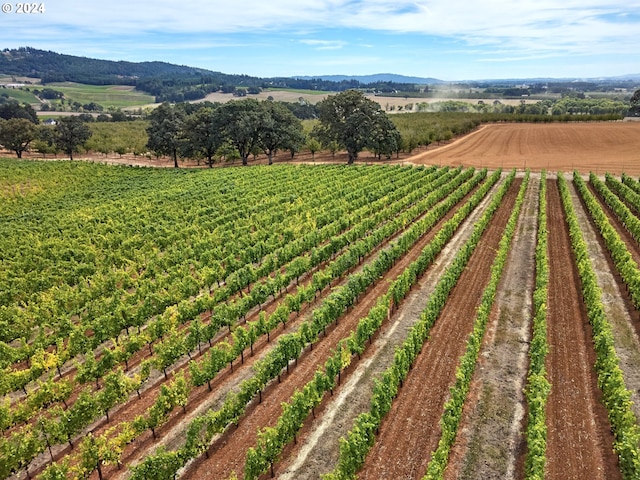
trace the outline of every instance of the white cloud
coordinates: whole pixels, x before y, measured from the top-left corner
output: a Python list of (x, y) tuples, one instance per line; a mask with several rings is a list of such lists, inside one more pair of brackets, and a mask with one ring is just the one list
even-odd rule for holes
[[(571, 26), (576, 27), (582, 35), (590, 34), (596, 38), (603, 29), (628, 21), (631, 26), (639, 26), (640, 1), (600, 0), (566, 0), (561, 3), (556, 0), (521, 0), (517, 2), (500, 0), (479, 0), (472, 2), (465, 0), (270, 0), (237, 0), (233, 2), (214, 2), (203, 0), (132, 2), (128, 0), (112, 0), (105, 6), (84, 0), (60, 0), (47, 5), (47, 12), (40, 17), (51, 24), (71, 24), (89, 31), (109, 31), (116, 35), (124, 29), (135, 29), (139, 31), (164, 29), (169, 32), (227, 32), (245, 31), (249, 33), (254, 29), (267, 29), (345, 26), (396, 32), (426, 33), (440, 35), (487, 35), (498, 38), (504, 35), (544, 37), (548, 28)], [(617, 20), (602, 17), (603, 15), (616, 16)], [(24, 20), (15, 15), (11, 20)]]
[[(407, 34), (454, 39), (470, 53), (478, 51), (479, 61), (497, 61), (504, 59), (535, 59), (566, 56), (624, 54), (637, 57), (637, 35), (640, 30), (640, 0), (511, 0), (269, 0), (237, 0), (230, 2), (198, 0), (139, 2), (115, 0), (102, 4), (85, 0), (53, 0), (47, 3), (46, 14), (30, 16), (0, 16), (0, 44), (40, 45), (50, 39), (53, 50), (58, 45), (95, 42), (94, 50), (101, 48), (99, 38), (107, 38), (120, 51), (134, 50), (128, 42), (138, 34), (144, 50), (243, 46), (243, 33), (255, 42), (259, 33), (266, 33), (259, 41), (269, 42), (269, 33), (288, 34), (296, 42), (319, 51), (343, 50), (348, 56), (350, 49), (376, 43), (370, 35), (366, 39), (328, 40), (322, 36), (340, 37), (338, 30), (352, 32), (367, 30), (400, 35)], [(156, 43), (163, 33), (169, 37), (166, 45)], [(231, 40), (219, 41), (226, 34), (233, 34)], [(118, 43), (119, 36), (127, 39)]]
[(308, 45), (313, 47), (317, 50), (338, 50), (343, 48), (347, 43), (343, 41), (337, 40), (330, 40), (308, 39), (303, 39), (299, 41), (301, 44)]
[[(462, 38), (473, 45), (508, 45), (512, 49), (556, 50), (566, 53), (580, 53), (588, 49), (607, 51), (614, 48), (618, 51), (621, 43), (633, 53), (637, 49), (631, 45), (640, 28), (640, 18), (629, 13), (640, 12), (640, 4), (637, 0), (629, 2), (587, 0), (578, 2), (570, 0), (560, 4), (556, 1), (545, 0), (510, 2), (484, 0), (473, 2), (459, 0), (410, 2), (403, 0), (393, 3), (381, 0), (368, 0), (356, 14), (344, 17), (344, 24), (397, 32), (430, 34), (431, 35)], [(416, 9), (403, 11), (403, 6), (418, 5)]]

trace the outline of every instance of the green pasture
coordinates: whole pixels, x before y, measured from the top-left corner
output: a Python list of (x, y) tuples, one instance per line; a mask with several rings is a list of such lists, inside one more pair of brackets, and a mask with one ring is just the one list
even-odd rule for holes
[(84, 104), (94, 102), (105, 107), (112, 106), (118, 108), (136, 107), (155, 102), (154, 96), (137, 91), (132, 86), (104, 85), (88, 85), (69, 82), (51, 83), (46, 86), (48, 87), (63, 92), (66, 99), (78, 102)]
[(5, 88), (0, 88), (0, 95), (6, 95), (10, 98), (14, 99), (21, 103), (36, 104), (40, 103), (39, 99), (34, 95), (30, 92), (23, 90), (25, 89)]

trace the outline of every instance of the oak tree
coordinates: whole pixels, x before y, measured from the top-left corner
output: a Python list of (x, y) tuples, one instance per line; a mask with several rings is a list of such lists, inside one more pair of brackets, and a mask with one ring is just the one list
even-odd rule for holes
[(171, 156), (174, 162), (174, 167), (178, 169), (178, 154), (184, 144), (184, 126), (186, 115), (183, 108), (164, 102), (150, 114), (150, 124), (147, 130), (148, 138), (147, 147), (158, 154)]
[(59, 118), (54, 128), (55, 140), (56, 145), (73, 160), (73, 152), (78, 151), (79, 147), (84, 145), (87, 140), (91, 137), (92, 132), (88, 125), (76, 116)]
[(259, 146), (261, 130), (266, 118), (265, 112), (258, 101), (254, 99), (245, 99), (237, 101), (231, 101), (221, 106), (217, 111), (224, 126), (224, 131), (231, 144), (236, 148), (242, 160), (242, 165), (248, 165), (248, 158), (254, 149)]
[(366, 148), (371, 148), (381, 152), (393, 151), (393, 146), (386, 147), (386, 142), (395, 142), (398, 136), (393, 133), (396, 129), (392, 122), (386, 120), (386, 115), (378, 103), (365, 97), (362, 93), (355, 90), (349, 90), (329, 97), (318, 103), (319, 115), (319, 123), (314, 129), (313, 134), (325, 145), (329, 145), (333, 140), (342, 148), (347, 150), (348, 156), (348, 163), (351, 164), (357, 159), (358, 153)]
[(15, 152), (18, 158), (22, 158), (22, 153), (27, 150), (31, 142), (38, 138), (38, 130), (36, 124), (25, 118), (12, 118), (8, 120), (0, 120), (0, 144), (7, 149)]
[(295, 150), (304, 142), (304, 136), (301, 122), (283, 104), (268, 101), (261, 104), (265, 114), (263, 123), (260, 130), (258, 145), (268, 157), (269, 166), (273, 163), (273, 156), (277, 151), (282, 149)]

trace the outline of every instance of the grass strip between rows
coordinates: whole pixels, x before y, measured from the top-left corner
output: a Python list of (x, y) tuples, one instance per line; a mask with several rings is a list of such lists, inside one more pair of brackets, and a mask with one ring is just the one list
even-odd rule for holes
[[(574, 182), (590, 214), (600, 233), (616, 267), (628, 289), (631, 300), (636, 309), (640, 309), (640, 272), (638, 266), (625, 243), (620, 237), (597, 200), (591, 193), (582, 179), (574, 177)], [(624, 203), (617, 198), (597, 176), (592, 173), (590, 177), (590, 182), (606, 203), (613, 211), (623, 225), (632, 235), (637, 242), (640, 237), (640, 220), (631, 213)]]
[[(0, 456), (0, 472), (16, 471), (27, 466), (34, 456), (52, 446), (67, 441), (72, 445), (72, 436), (102, 414), (108, 415), (108, 409), (127, 400), (130, 393), (140, 388), (142, 382), (148, 375), (151, 362), (146, 362), (146, 374), (128, 377), (119, 369), (108, 373), (104, 378), (104, 388), (97, 395), (86, 389), (81, 392), (77, 401), (68, 409), (63, 410), (56, 405), (54, 417), (60, 417), (59, 421), (48, 417), (40, 419), (35, 427), (28, 425), (21, 431), (12, 433), (9, 438), (0, 438), (0, 453), (11, 452)], [(306, 292), (301, 286), (296, 294), (298, 307), (302, 301), (311, 301), (314, 296), (313, 288), (324, 288), (333, 277), (356, 265), (360, 257), (373, 249), (387, 237), (421, 214), (474, 175), (472, 169), (464, 171), (460, 168), (449, 171), (445, 168), (439, 171), (442, 175), (421, 187), (418, 191), (426, 190), (429, 194), (399, 215), (392, 216), (393, 221), (385, 223), (373, 232), (367, 231), (364, 237), (347, 249), (347, 261), (340, 254), (329, 266), (329, 275), (321, 275), (320, 286), (310, 285)], [(185, 406), (191, 385), (185, 382), (184, 376), (180, 375), (163, 387), (154, 405), (148, 410), (146, 415), (136, 418), (132, 428), (127, 424), (119, 436), (120, 442), (129, 442), (149, 427), (155, 435), (154, 429), (164, 423), (169, 413), (177, 406)], [(265, 322), (254, 322), (253, 327), (273, 329), (282, 321), (286, 320), (293, 309), (289, 303), (289, 295), (286, 302)], [(218, 357), (223, 357), (213, 375), (226, 364), (236, 359), (248, 345), (234, 347), (223, 341)], [(335, 239), (337, 248), (344, 244)], [(415, 190), (408, 195), (414, 199)], [(332, 247), (326, 255), (336, 250)], [(377, 219), (383, 211), (374, 215)], [(246, 330), (239, 328), (234, 333)], [(224, 305), (226, 311), (231, 307)]]
[(640, 242), (640, 221), (619, 197), (607, 187), (607, 184), (612, 186), (612, 182), (610, 181), (606, 184), (599, 179), (592, 171), (588, 179), (595, 189), (601, 196), (604, 201), (611, 209), (618, 219), (632, 236), (635, 240)]
[[(193, 420), (187, 429), (187, 441), (184, 447), (176, 451), (167, 452), (162, 450), (153, 455), (146, 457), (143, 462), (133, 468), (131, 480), (156, 479), (159, 469), (166, 473), (168, 478), (190, 459), (206, 452), (215, 435), (221, 433), (232, 423), (237, 423), (251, 400), (272, 380), (279, 376), (285, 363), (288, 369), (289, 361), (297, 358), (306, 343), (313, 343), (330, 323), (337, 320), (353, 300), (341, 298), (347, 295), (351, 298), (355, 298), (392, 266), (392, 264), (411, 248), (416, 241), (465, 195), (465, 189), (458, 188), (442, 203), (423, 218), (412, 225), (403, 236), (388, 249), (383, 251), (371, 265), (366, 265), (361, 273), (352, 274), (345, 285), (334, 290), (319, 308), (315, 309), (311, 320), (303, 323), (295, 333), (281, 337), (278, 343), (279, 348), (272, 351), (260, 362), (253, 367), (256, 375), (242, 383), (237, 393), (229, 393), (221, 409), (209, 411)], [(470, 187), (486, 176), (486, 169), (465, 185)], [(341, 370), (342, 359), (333, 365), (333, 382)], [(282, 359), (276, 363), (271, 360), (275, 358)]]
[(462, 415), (464, 405), (472, 380), (485, 331), (509, 252), (517, 224), (529, 180), (528, 171), (521, 186), (514, 206), (500, 241), (496, 256), (491, 267), (491, 274), (489, 282), (483, 293), (472, 330), (467, 341), (465, 352), (461, 358), (455, 374), (456, 382), (450, 390), (450, 397), (444, 407), (444, 411), (440, 421), (442, 433), (438, 446), (434, 452), (428, 465), (424, 480), (434, 480), (443, 478), (444, 472), (448, 463), (449, 453), (456, 437), (458, 428)]
[[(14, 433), (8, 438), (0, 438), (0, 452), (13, 451), (12, 455), (4, 456), (0, 463), (0, 472), (16, 470), (27, 465), (32, 457), (47, 448), (67, 440), (71, 445), (71, 437), (102, 414), (108, 415), (108, 410), (128, 399), (130, 393), (140, 389), (143, 381), (149, 376), (150, 366), (157, 362), (149, 360), (142, 363), (142, 373), (131, 377), (124, 375), (121, 369), (100, 373), (96, 378), (104, 375), (104, 388), (96, 394), (87, 389), (80, 392), (78, 401), (63, 411), (60, 407), (53, 407), (53, 417), (45, 417), (37, 421), (36, 429), (29, 425)], [(411, 199), (416, 200), (415, 192), (430, 193), (399, 215), (394, 208), (387, 209), (396, 216), (388, 216), (386, 211), (377, 212), (374, 216), (377, 221), (393, 219), (373, 231), (367, 230), (372, 224), (365, 219), (362, 228), (358, 228), (359, 235), (344, 234), (348, 238), (336, 237), (331, 242), (332, 247), (320, 257), (326, 259), (332, 253), (337, 253), (343, 246), (348, 245), (348, 249), (332, 261), (328, 268), (330, 275), (322, 275), (317, 289), (323, 288), (333, 278), (354, 266), (365, 253), (369, 252), (391, 234), (403, 226), (405, 221), (417, 217), (447, 194), (459, 187), (464, 181), (472, 177), (474, 171), (458, 169), (446, 172), (443, 168), (439, 176), (408, 195)], [(287, 318), (292, 309), (289, 303), (290, 298), (298, 297), (297, 305), (314, 298), (313, 289), (310, 285), (309, 295), (299, 288), (295, 296), (288, 295), (286, 309), (278, 308), (271, 317), (263, 323), (255, 322), (249, 326), (257, 330), (251, 334), (251, 328), (238, 327), (234, 332), (234, 346), (224, 342), (211, 350), (216, 365), (205, 372), (206, 378), (202, 382), (210, 380), (226, 364), (241, 356), (244, 349), (249, 347), (248, 343), (250, 338), (254, 341), (262, 332), (262, 327), (271, 330)], [(173, 408), (179, 405), (183, 408), (190, 385), (186, 385), (182, 376), (167, 384), (167, 389), (162, 390), (153, 408), (148, 411), (147, 425), (155, 435), (154, 428), (160, 425)], [(183, 347), (192, 335), (190, 331), (186, 337), (175, 338), (173, 348), (178, 349), (180, 355), (173, 355), (174, 360), (187, 353)], [(221, 325), (202, 335), (200, 341), (210, 339)], [(144, 422), (138, 421), (134, 429), (139, 435), (145, 428)], [(191, 361), (190, 368), (192, 375), (203, 375), (202, 371), (192, 370), (199, 365)], [(234, 305), (224, 305), (225, 318)], [(243, 298), (251, 299), (258, 289), (254, 288), (251, 295)], [(200, 364), (206, 364), (210, 357), (203, 358)], [(93, 362), (93, 370), (102, 372)], [(346, 240), (361, 239), (354, 244)], [(54, 417), (60, 417), (60, 422), (55, 422)], [(4, 410), (0, 404), (0, 414)], [(126, 433), (127, 438), (134, 434)], [(288, 273), (284, 278), (290, 280)]]
[[(453, 206), (448, 200), (439, 205), (423, 219), (416, 222), (395, 242), (389, 250), (385, 250), (371, 265), (366, 265), (361, 273), (351, 275), (346, 285), (336, 288), (313, 313), (312, 319), (303, 323), (296, 333), (283, 335), (274, 349), (254, 365), (255, 375), (241, 384), (238, 391), (230, 393), (219, 410), (210, 411), (196, 418), (192, 423), (206, 430), (208, 441), (217, 433), (222, 433), (231, 423), (237, 423), (251, 399), (260, 394), (269, 381), (279, 376), (282, 370), (288, 367), (289, 361), (296, 359), (307, 343), (313, 343), (322, 331), (349, 306), (361, 292), (391, 266), (394, 261), (407, 251), (423, 233)], [(165, 419), (166, 413), (185, 400), (181, 378), (177, 376), (168, 386), (164, 386), (156, 404), (144, 415), (123, 426), (121, 433), (109, 440), (112, 450), (120, 450), (152, 424), (157, 424), (157, 411), (166, 412), (160, 416)], [(207, 442), (198, 442), (199, 451), (158, 453), (149, 457), (133, 472), (145, 478), (158, 478), (158, 468), (176, 469), (190, 458), (206, 450)], [(465, 191), (459, 187), (462, 179), (469, 177), (465, 174), (455, 181), (439, 188), (449, 193), (451, 199)], [(57, 472), (70, 472), (70, 466), (64, 460), (50, 466), (45, 472), (48, 478), (55, 478)], [(486, 170), (465, 184), (467, 188), (471, 188), (487, 175)], [(423, 201), (434, 202), (440, 196), (440, 192), (433, 192)], [(98, 459), (98, 463), (115, 463), (112, 456), (108, 458)], [(402, 215), (391, 223), (403, 222)], [(281, 316), (283, 312), (274, 312), (274, 316)], [(167, 458), (173, 460), (167, 468)], [(287, 310), (287, 317), (291, 310), (283, 305)], [(87, 463), (86, 468), (95, 468)], [(371, 243), (372, 238), (365, 243)]]
[(326, 393), (333, 390), (336, 372), (347, 368), (355, 355), (361, 356), (366, 347), (366, 343), (375, 333), (389, 315), (389, 305), (392, 300), (396, 306), (432, 263), (460, 224), (471, 212), (498, 179), (501, 172), (497, 172), (467, 203), (460, 211), (441, 228), (434, 238), (422, 251), (419, 257), (407, 267), (389, 287), (386, 293), (381, 296), (366, 316), (361, 319), (357, 327), (350, 336), (342, 340), (324, 366), (324, 370), (320, 369), (314, 378), (301, 389), (296, 391), (289, 402), (283, 404), (283, 412), (274, 427), (266, 427), (258, 432), (257, 446), (249, 448), (246, 458), (244, 480), (255, 480), (270, 467), (273, 475), (273, 465), (286, 445), (296, 439), (296, 435), (307, 417), (320, 402)]
[(357, 472), (364, 464), (366, 457), (372, 446), (382, 421), (390, 411), (393, 400), (397, 395), (399, 387), (406, 377), (429, 334), (431, 328), (436, 321), (445, 305), (449, 295), (463, 272), (483, 233), (512, 183), (515, 177), (514, 169), (496, 193), (480, 219), (476, 223), (472, 234), (465, 244), (458, 252), (452, 263), (441, 277), (422, 312), (418, 321), (411, 329), (402, 346), (396, 349), (393, 363), (375, 382), (370, 411), (362, 413), (355, 419), (353, 428), (340, 441), (340, 453), (338, 463), (333, 472), (323, 475), (323, 480), (341, 480), (355, 478)]

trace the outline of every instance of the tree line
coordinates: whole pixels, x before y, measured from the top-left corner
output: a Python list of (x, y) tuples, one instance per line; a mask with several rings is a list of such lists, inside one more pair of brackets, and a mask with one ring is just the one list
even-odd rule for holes
[[(273, 156), (279, 151), (290, 151), (292, 157), (308, 142), (299, 119), (282, 103), (270, 101), (260, 102), (254, 99), (244, 99), (221, 104), (162, 104), (149, 115), (150, 124), (147, 129), (149, 149), (159, 154), (170, 156), (178, 168), (178, 157), (191, 158), (198, 157), (205, 158), (209, 166), (213, 165), (214, 157), (233, 151), (240, 156), (243, 165), (247, 165), (250, 154), (264, 153), (268, 158), (269, 165), (273, 163)], [(391, 154), (401, 149), (401, 137), (399, 131), (376, 102), (366, 98), (361, 92), (349, 90), (327, 98), (318, 104), (319, 121), (310, 134), (312, 154), (322, 146), (329, 148), (332, 143), (334, 148), (348, 151), (349, 165), (356, 160), (359, 152), (370, 148), (377, 156), (386, 155), (389, 159)]]
[(26, 118), (16, 117), (7, 120), (0, 118), (0, 145), (16, 153), (17, 158), (22, 158), (22, 154), (29, 149), (31, 144), (39, 142), (38, 150), (44, 152), (51, 152), (64, 151), (73, 161), (73, 153), (78, 151), (79, 147), (85, 144), (92, 134), (91, 128), (77, 116), (71, 116), (58, 119), (53, 127), (38, 124)]
[[(349, 90), (327, 98), (315, 107), (313, 115), (318, 117), (318, 122), (309, 135), (305, 135), (301, 122), (293, 113), (289, 104), (271, 101), (260, 102), (254, 99), (234, 100), (221, 105), (208, 102), (197, 104), (181, 103), (177, 104), (163, 103), (149, 114), (148, 120), (146, 148), (157, 155), (170, 156), (177, 168), (179, 158), (203, 158), (212, 167), (215, 157), (229, 157), (238, 156), (246, 166), (249, 156), (264, 153), (272, 165), (274, 155), (280, 151), (289, 151), (292, 157), (306, 145), (313, 154), (322, 148), (333, 151), (347, 150), (350, 165), (362, 150), (369, 149), (380, 157), (384, 155), (388, 158), (402, 148), (401, 136), (397, 128), (376, 102), (366, 98), (361, 92)], [(37, 117), (31, 107), (10, 102), (5, 109), (0, 108), (0, 145), (16, 153), (18, 158), (33, 145), (42, 153), (64, 151), (72, 160), (74, 152), (85, 146), (93, 131), (81, 116), (60, 117), (53, 127), (39, 126)], [(101, 144), (97, 151), (109, 151)], [(117, 153), (126, 153), (123, 146)]]
[[(417, 113), (387, 116), (376, 102), (371, 101), (358, 91), (349, 90), (329, 97), (317, 104), (267, 101), (259, 102), (253, 99), (234, 100), (226, 104), (206, 102), (195, 104), (163, 104), (142, 119), (134, 122), (122, 122), (117, 126), (110, 122), (134, 119), (118, 112), (96, 118), (87, 114), (55, 120), (57, 125), (52, 127), (38, 126), (38, 117), (31, 106), (0, 98), (0, 144), (21, 158), (24, 151), (32, 149), (44, 154), (65, 151), (70, 157), (81, 148), (106, 154), (113, 152), (122, 154), (171, 156), (176, 166), (179, 158), (205, 159), (210, 166), (215, 158), (232, 159), (241, 158), (246, 165), (249, 155), (267, 154), (271, 163), (276, 152), (289, 151), (292, 157), (303, 149), (312, 155), (323, 150), (334, 154), (340, 150), (348, 152), (349, 163), (353, 163), (362, 150), (369, 150), (379, 158), (390, 158), (393, 153), (408, 152), (467, 133), (485, 122), (510, 121), (523, 122), (571, 121), (577, 119), (584, 121), (613, 120), (620, 118), (619, 114), (554, 115), (527, 113), (479, 113), (448, 111)], [(628, 115), (640, 116), (640, 89), (631, 98)], [(303, 129), (300, 125), (300, 118), (313, 120)], [(102, 129), (100, 120), (111, 120)]]
[(469, 113), (523, 115), (535, 115), (559, 117), (565, 115), (607, 115), (621, 117), (632, 111), (633, 104), (626, 101), (603, 98), (595, 99), (566, 96), (560, 99), (554, 100), (550, 99), (538, 101), (534, 103), (526, 103), (523, 99), (519, 105), (504, 103), (497, 99), (489, 102), (481, 100), (474, 104), (467, 101), (457, 100), (446, 100), (435, 102), (410, 102), (404, 105), (396, 106), (387, 104), (384, 109), (388, 111), (421, 112), (458, 112)]

